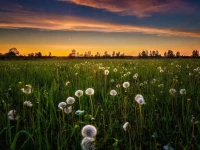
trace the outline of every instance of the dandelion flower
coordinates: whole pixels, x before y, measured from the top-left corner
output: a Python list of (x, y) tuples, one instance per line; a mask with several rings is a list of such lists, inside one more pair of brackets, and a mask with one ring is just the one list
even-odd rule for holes
[(11, 120), (17, 120), (18, 118), (16, 111), (17, 110), (10, 110), (8, 113), (8, 118)]
[(63, 110), (66, 106), (67, 104), (65, 102), (61, 102), (58, 104), (58, 108), (61, 110)]
[(70, 83), (70, 81), (67, 81), (65, 84), (67, 87)]
[(94, 138), (86, 137), (84, 137), (81, 143), (82, 150), (95, 150), (94, 141), (96, 140)]
[(185, 89), (181, 89), (180, 92), (181, 95), (185, 95), (186, 94), (186, 90)]
[(84, 92), (88, 95), (93, 95), (94, 93), (94, 89), (90, 88), (89, 88)]
[(72, 97), (68, 97), (66, 101), (68, 105), (69, 104), (73, 104), (75, 101), (76, 100)]
[(135, 79), (135, 81), (138, 77), (138, 73), (136, 73), (133, 75), (133, 79)]
[(136, 101), (140, 104), (145, 104), (145, 102), (143, 96), (139, 94), (137, 94), (135, 98)]
[(25, 85), (25, 87), (21, 89), (22, 92), (26, 94), (31, 94), (32, 92), (32, 86), (30, 85)]
[(120, 88), (120, 84), (117, 84), (116, 87), (119, 88)]
[(106, 76), (109, 74), (109, 70), (105, 70), (104, 72), (104, 76), (105, 74)]
[(75, 92), (75, 96), (80, 97), (83, 95), (83, 91), (82, 90), (78, 90)]
[(169, 93), (173, 95), (176, 93), (176, 90), (172, 88), (172, 89), (169, 90)]
[(115, 68), (114, 67), (113, 72), (117, 72), (117, 68)]
[(128, 88), (130, 85), (130, 83), (128, 82), (124, 82), (123, 85), (124, 88)]
[(67, 114), (71, 113), (72, 111), (72, 106), (68, 106), (70, 107), (64, 108), (64, 112)]
[(85, 125), (82, 129), (81, 133), (83, 137), (88, 137), (92, 138), (96, 137), (97, 133), (97, 129), (92, 125)]
[(24, 106), (28, 107), (32, 107), (34, 105), (29, 101), (24, 101), (23, 105), (24, 103)]
[(116, 90), (111, 90), (110, 93), (111, 96), (116, 96), (117, 94)]
[(124, 131), (128, 131), (128, 130), (130, 127), (130, 123), (128, 122), (126, 122), (123, 126)]

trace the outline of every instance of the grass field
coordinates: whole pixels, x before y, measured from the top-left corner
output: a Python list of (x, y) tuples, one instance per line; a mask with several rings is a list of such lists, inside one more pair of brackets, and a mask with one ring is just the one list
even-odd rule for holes
[[(169, 59), (151, 60), (106, 60), (48, 60), (26, 61), (0, 61), (0, 150), (16, 149), (29, 150), (33, 149), (44, 150), (52, 149), (63, 150), (78, 150), (88, 146), (88, 149), (107, 149), (111, 150), (134, 149), (153, 150), (166, 148), (178, 150), (183, 149), (200, 149), (200, 64), (200, 60)], [(84, 143), (81, 131), (85, 125), (93, 125), (97, 131), (97, 135), (91, 136)], [(76, 90), (83, 90), (83, 95), (79, 97), (75, 96)], [(65, 101), (69, 97), (73, 97), (75, 101), (70, 103)], [(89, 88), (94, 89), (94, 93), (84, 93)], [(140, 94), (139, 99), (135, 96)]]

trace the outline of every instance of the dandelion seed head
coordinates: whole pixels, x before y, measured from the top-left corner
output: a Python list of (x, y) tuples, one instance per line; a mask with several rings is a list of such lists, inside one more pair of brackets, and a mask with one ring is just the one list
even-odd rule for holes
[(93, 88), (89, 88), (84, 92), (88, 95), (93, 95), (94, 93), (94, 89)]
[(130, 127), (130, 123), (128, 122), (126, 122), (123, 126), (124, 131), (128, 131), (128, 130)]
[(95, 146), (94, 143), (95, 139), (93, 138), (88, 137), (84, 137), (81, 143), (82, 150), (95, 150)]
[(88, 137), (92, 138), (96, 137), (97, 133), (97, 129), (92, 125), (85, 125), (82, 129), (81, 133), (83, 137)]
[(68, 105), (69, 104), (73, 104), (75, 101), (76, 100), (72, 97), (68, 97), (66, 101)]
[(186, 90), (184, 89), (180, 89), (180, 93), (181, 95), (185, 95), (186, 94)]
[(29, 101), (24, 101), (23, 105), (24, 103), (24, 106), (28, 107), (32, 107), (34, 105)]
[(78, 90), (75, 92), (75, 96), (80, 97), (83, 95), (83, 91), (82, 90)]
[(61, 110), (63, 110), (66, 106), (67, 104), (65, 102), (61, 102), (58, 104), (58, 108)]
[(128, 88), (130, 85), (130, 83), (128, 82), (124, 82), (123, 85), (124, 88)]
[(10, 110), (8, 113), (8, 118), (11, 120), (17, 120), (18, 118), (16, 110)]
[(169, 90), (169, 93), (173, 95), (176, 93), (176, 90), (172, 88), (172, 89)]
[(116, 96), (117, 94), (116, 90), (111, 90), (110, 93), (111, 96)]
[(64, 112), (67, 114), (71, 113), (72, 111), (72, 106), (68, 106), (70, 107), (64, 108)]
[(109, 74), (109, 70), (105, 70), (104, 72), (104, 76), (105, 74), (106, 76)]

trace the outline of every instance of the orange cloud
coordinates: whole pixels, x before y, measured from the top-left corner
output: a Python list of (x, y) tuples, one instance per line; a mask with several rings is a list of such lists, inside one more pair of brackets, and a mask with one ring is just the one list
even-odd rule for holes
[(122, 15), (132, 15), (138, 17), (138, 18), (149, 17), (154, 13), (163, 13), (170, 12), (171, 10), (175, 11), (186, 12), (190, 12), (194, 9), (186, 5), (183, 1), (179, 0), (167, 0), (163, 1), (157, 0), (100, 0), (102, 1), (96, 0), (59, 0), (57, 1), (71, 2), (80, 5), (87, 6), (91, 7), (105, 10), (111, 12), (118, 13)]
[(0, 16), (2, 16), (0, 19), (0, 28), (31, 28), (43, 30), (59, 30), (80, 31), (85, 31), (106, 32), (133, 32), (147, 34), (154, 34), (160, 36), (169, 36), (190, 37), (200, 37), (200, 33), (191, 32), (187, 32), (174, 30), (158, 28), (153, 28), (141, 26), (127, 25), (113, 23), (109, 23), (96, 20), (93, 19), (77, 17), (60, 15), (50, 14), (35, 13), (29, 12), (23, 13), (25, 12), (14, 12), (16, 13), (8, 12), (0, 12)]

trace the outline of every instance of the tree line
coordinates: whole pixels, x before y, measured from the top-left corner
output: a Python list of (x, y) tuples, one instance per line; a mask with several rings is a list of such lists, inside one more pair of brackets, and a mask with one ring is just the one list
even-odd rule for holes
[[(169, 58), (175, 58), (186, 57), (182, 55), (181, 54), (179, 51), (175, 52), (172, 50), (165, 51), (163, 56), (160, 54), (158, 50), (144, 50), (137, 55), (139, 56), (129, 56), (124, 53), (114, 51), (110, 54), (106, 51), (105, 51), (102, 56), (98, 51), (94, 56), (91, 51), (87, 51), (81, 54), (74, 49), (69, 54), (67, 57), (70, 58), (125, 58), (130, 57), (147, 58), (164, 58), (162, 57)], [(15, 48), (10, 48), (7, 53), (4, 54), (0, 53), (0, 57), (1, 59), (22, 57), (33, 58), (52, 58), (52, 55), (50, 51), (48, 56), (44, 56), (43, 57), (42, 52), (29, 53), (27, 56), (22, 56), (17, 48), (13, 47)], [(197, 50), (193, 50), (190, 56), (185, 56), (195, 58), (200, 57), (199, 55), (199, 51)]]

